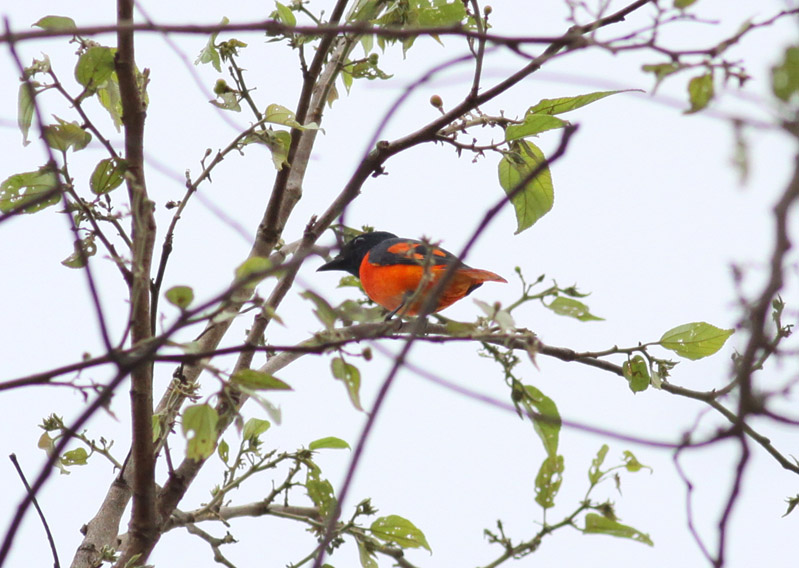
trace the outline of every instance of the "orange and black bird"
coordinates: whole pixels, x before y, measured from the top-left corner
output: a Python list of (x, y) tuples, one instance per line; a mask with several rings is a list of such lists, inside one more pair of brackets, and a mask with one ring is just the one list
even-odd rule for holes
[(462, 263), (456, 256), (445, 250), (418, 240), (399, 238), (392, 233), (379, 231), (360, 234), (343, 246), (338, 256), (318, 269), (318, 271), (342, 270), (360, 278), (363, 288), (370, 299), (390, 311), (389, 317), (398, 311), (403, 315), (416, 315), (421, 308), (428, 293), (443, 276), (450, 266), (457, 265), (454, 276), (440, 295), (433, 311), (438, 312), (466, 296), (487, 281), (507, 282), (504, 278), (490, 271), (472, 268)]

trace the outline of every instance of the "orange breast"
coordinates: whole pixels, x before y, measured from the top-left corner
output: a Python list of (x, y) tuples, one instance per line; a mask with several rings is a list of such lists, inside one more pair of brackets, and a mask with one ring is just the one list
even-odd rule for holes
[[(395, 310), (412, 297), (419, 286), (425, 270), (422, 266), (413, 264), (378, 265), (369, 263), (368, 253), (361, 263), (359, 274), (362, 285), (367, 295), (376, 303), (391, 311)], [(489, 271), (469, 268), (460, 268), (440, 296), (434, 311), (439, 311), (458, 301), (483, 282), (488, 281), (506, 282), (503, 278)], [(422, 291), (409, 307), (401, 309), (400, 313), (406, 315), (417, 315), (426, 298), (425, 294), (431, 290), (446, 272), (447, 265), (428, 266), (430, 273)]]

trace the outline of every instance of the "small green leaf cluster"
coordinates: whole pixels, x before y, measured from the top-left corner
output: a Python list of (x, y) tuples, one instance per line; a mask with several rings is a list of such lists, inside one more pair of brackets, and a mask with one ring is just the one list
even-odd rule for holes
[(605, 97), (625, 91), (605, 91), (555, 99), (544, 99), (529, 108), (521, 121), (512, 122), (505, 127), (505, 141), (508, 145), (508, 150), (502, 152), (503, 156), (498, 165), (499, 182), (514, 207), (517, 221), (517, 234), (529, 228), (550, 211), (554, 203), (554, 190), (551, 173), (544, 152), (528, 139), (550, 130), (564, 128), (570, 124), (556, 115), (575, 110)]
[(660, 388), (663, 382), (669, 375), (676, 362), (654, 357), (648, 352), (647, 347), (651, 345), (659, 345), (688, 360), (697, 360), (714, 354), (722, 348), (728, 338), (734, 333), (734, 329), (721, 329), (705, 322), (694, 322), (675, 327), (665, 332), (659, 341), (642, 345), (628, 350), (629, 354), (637, 350), (641, 353), (629, 356), (622, 366), (624, 376), (627, 380), (631, 390), (635, 393), (644, 391), (651, 385)]
[[(642, 70), (653, 75), (655, 82), (655, 90), (667, 78), (685, 72), (700, 71), (689, 79), (687, 85), (688, 107), (684, 112), (689, 115), (707, 109), (716, 97), (716, 87), (718, 83), (726, 84), (732, 82), (741, 87), (751, 78), (740, 59), (729, 59), (725, 56), (730, 47), (734, 46), (748, 33), (766, 24), (757, 24), (746, 20), (734, 34), (708, 49), (684, 52), (665, 48), (659, 49), (670, 58), (668, 62), (649, 63), (642, 66)], [(799, 85), (799, 72), (795, 71), (797, 67), (796, 62), (791, 67), (791, 57), (799, 57), (790, 52), (799, 48), (790, 47), (786, 50), (784, 63), (773, 68), (772, 73), (772, 91), (777, 98), (785, 102), (791, 91), (791, 75), (795, 85)], [(694, 17), (686, 11), (695, 4), (697, 0), (673, 0), (674, 18)]]
[[(632, 527), (620, 523), (616, 517), (613, 505), (609, 502), (598, 504), (593, 502), (587, 507), (597, 511), (597, 513), (587, 513), (584, 518), (584, 527), (581, 531), (585, 534), (601, 534), (634, 540), (650, 546), (654, 546), (652, 539), (646, 534)], [(602, 482), (613, 478), (620, 492), (620, 479), (616, 471), (623, 470), (633, 473), (646, 469), (652, 471), (651, 467), (641, 464), (631, 451), (623, 451), (623, 463), (605, 470), (601, 469), (609, 449), (608, 445), (603, 445), (593, 460), (588, 472), (589, 488), (586, 497)]]
[(396, 558), (408, 549), (423, 548), (432, 553), (432, 550), (423, 532), (409, 520), (401, 516), (393, 514), (376, 518), (368, 527), (355, 524), (356, 519), (362, 516), (373, 516), (378, 512), (371, 503), (371, 499), (366, 499), (357, 505), (355, 512), (349, 522), (343, 525), (339, 532), (348, 534), (354, 537), (357, 545), (360, 565), (364, 568), (378, 568), (377, 553), (384, 553)]
[(515, 369), (521, 360), (511, 349), (502, 349), (491, 344), (482, 342), (482, 354), (495, 360), (502, 367), (506, 383), (510, 388), (512, 401), (519, 416), (528, 418), (543, 446), (546, 456), (535, 478), (535, 501), (545, 510), (554, 506), (556, 497), (561, 485), (565, 465), (563, 456), (558, 453), (559, 438), (562, 422), (555, 402), (536, 387), (524, 384), (515, 374)]
[(772, 91), (777, 98), (784, 103), (788, 104), (792, 104), (795, 110), (799, 104), (799, 45), (787, 47), (784, 52), (782, 61), (777, 65), (772, 68)]
[(36, 444), (49, 456), (54, 452), (59, 441), (65, 436), (78, 441), (81, 445), (70, 450), (65, 451), (54, 464), (61, 474), (71, 474), (69, 467), (86, 465), (91, 457), (96, 454), (104, 456), (116, 467), (121, 467), (118, 461), (112, 456), (110, 451), (115, 443), (102, 437), (97, 440), (89, 438), (86, 431), (77, 434), (70, 432), (62, 417), (56, 414), (52, 414), (43, 420), (39, 427), (44, 431)]
[(399, 39), (383, 36), (374, 37), (370, 35), (364, 36), (360, 39), (366, 53), (371, 52), (375, 41), (381, 50), (398, 41), (402, 44), (403, 52), (407, 52), (414, 44), (418, 36), (423, 34), (424, 28), (437, 27), (452, 27), (459, 26), (464, 29), (473, 29), (474, 25), (463, 2), (459, 0), (365, 0), (357, 3), (348, 16), (348, 23), (369, 23), (385, 29), (412, 30), (420, 30), (419, 34), (409, 35)]
[(585, 303), (578, 300), (587, 297), (589, 293), (580, 292), (576, 285), (561, 287), (555, 282), (550, 286), (536, 293), (534, 289), (542, 283), (546, 276), (542, 274), (534, 282), (528, 283), (525, 278), (520, 267), (516, 267), (515, 271), (520, 281), (522, 292), (520, 297), (506, 309), (510, 312), (525, 303), (536, 300), (540, 301), (542, 305), (558, 315), (569, 317), (585, 322), (590, 321), (603, 321), (604, 319), (591, 313), (590, 309)]
[[(115, 65), (116, 49), (76, 35), (70, 40), (78, 45), (73, 75), (80, 90), (71, 94), (69, 86), (61, 82), (46, 53), (24, 68), (18, 95), (18, 122), (24, 145), (28, 145), (37, 103), (49, 93), (59, 95), (69, 106), (76, 119), (70, 120), (54, 114), (50, 121), (39, 115), (41, 137), (55, 156), (52, 161), (36, 170), (14, 174), (0, 182), (0, 210), (3, 214), (34, 213), (62, 202), (66, 211), (72, 214), (75, 227), (79, 236), (73, 244), (73, 251), (61, 264), (70, 268), (82, 268), (97, 250), (96, 240), (100, 239), (121, 268), (123, 261), (115, 251), (111, 240), (102, 235), (101, 223), (109, 223), (122, 242), (130, 241), (119, 223), (120, 216), (108, 194), (122, 185), (125, 180), (127, 165), (119, 156), (111, 143), (102, 136), (91, 117), (91, 104), (99, 104), (118, 131), (122, 124), (122, 107)], [(96, 138), (105, 148), (109, 155), (97, 162), (88, 180), (72, 178), (69, 167), (72, 155), (87, 148)], [(33, 25), (46, 30), (71, 30), (77, 27), (71, 18), (47, 15)], [(146, 108), (148, 73), (136, 71), (142, 103)]]

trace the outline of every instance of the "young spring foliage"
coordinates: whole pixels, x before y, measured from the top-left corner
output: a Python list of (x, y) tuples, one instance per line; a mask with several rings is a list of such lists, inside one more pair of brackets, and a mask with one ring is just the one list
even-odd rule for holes
[(529, 108), (521, 121), (512, 122), (505, 127), (505, 140), (508, 144), (508, 150), (504, 151), (498, 166), (499, 181), (514, 207), (517, 223), (517, 234), (529, 228), (550, 211), (554, 203), (554, 190), (552, 178), (546, 158), (542, 150), (528, 139), (547, 131), (565, 128), (570, 123), (553, 115), (572, 111), (612, 95), (626, 91), (617, 90), (590, 93), (582, 95), (552, 99), (544, 99)]

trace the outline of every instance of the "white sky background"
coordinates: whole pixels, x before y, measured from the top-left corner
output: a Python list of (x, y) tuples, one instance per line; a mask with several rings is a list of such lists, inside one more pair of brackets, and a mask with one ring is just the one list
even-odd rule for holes
[[(554, 211), (517, 237), (511, 209), (499, 215), (470, 254), (467, 263), (505, 275), (510, 285), (485, 284), (474, 297), (509, 304), (519, 295), (513, 267), (520, 266), (529, 281), (541, 274), (593, 294), (584, 301), (606, 321), (585, 323), (555, 315), (532, 303), (516, 311), (516, 325), (532, 329), (549, 345), (596, 350), (657, 340), (666, 329), (695, 320), (733, 328), (740, 317), (730, 268), (733, 261), (746, 268), (745, 291), (758, 291), (773, 238), (769, 209), (787, 182), (795, 146), (781, 133), (750, 130), (751, 176), (742, 187), (731, 164), (733, 146), (730, 122), (706, 114), (683, 116), (686, 77), (664, 83), (657, 95), (619, 94), (564, 116), (581, 125), (564, 158), (552, 167), (556, 197)], [(499, 517), (514, 540), (532, 537), (542, 516), (534, 499), (534, 478), (545, 453), (530, 424), (510, 413), (464, 398), (406, 370), (399, 377), (380, 416), (344, 511), (368, 495), (382, 515), (401, 514), (422, 528), (435, 553), (410, 551), (409, 561), (422, 566), (470, 566), (486, 564), (502, 552), (482, 537)], [(53, 208), (0, 225), (1, 380), (79, 360), (83, 352), (99, 353), (102, 346), (83, 273), (59, 265), (73, 247), (66, 221)], [(604, 441), (612, 447), (605, 465), (618, 463), (626, 448), (655, 471), (622, 475), (622, 496), (608, 483), (592, 496), (615, 500), (620, 520), (650, 534), (656, 547), (604, 536), (584, 536), (566, 529), (546, 538), (537, 553), (510, 566), (706, 566), (686, 527), (685, 487), (673, 467), (671, 453), (563, 428), (559, 444), (567, 463), (562, 487), (550, 523), (573, 511), (586, 490), (588, 465)], [(427, 145), (390, 159), (386, 176), (369, 179), (346, 217), (351, 225), (367, 224), (408, 237), (430, 236), (457, 253), (500, 195), (494, 155), (473, 163), (448, 147)], [(205, 36), (172, 36), (184, 54), (176, 54), (158, 35), (139, 35), (137, 64), (151, 69), (146, 149), (150, 165), (147, 187), (158, 205), (159, 246), (171, 214), (162, 204), (184, 196), (183, 171), (197, 175), (205, 148), (223, 148), (249, 121), (248, 114), (218, 113), (207, 101), (217, 73), (209, 66), (187, 69), (207, 40)], [(283, 237), (297, 240), (311, 215), (321, 212), (349, 177), (386, 110), (406, 86), (434, 64), (465, 52), (461, 41), (447, 37), (444, 48), (420, 39), (404, 61), (392, 51), (381, 58), (381, 69), (396, 76), (391, 82), (359, 82), (328, 110), (300, 202)], [(634, 396), (622, 378), (539, 356), (537, 369), (524, 360), (518, 373), (557, 402), (563, 419), (674, 443), (704, 407), (653, 389)], [(751, 464), (728, 536), (728, 567), (793, 566), (799, 513), (782, 519), (786, 498), (799, 492), (798, 480), (753, 444)], [(289, 451), (323, 436), (340, 436), (354, 445), (365, 417), (352, 408), (342, 385), (331, 378), (328, 359), (310, 357), (278, 375), (296, 389), (269, 397), (283, 408), (283, 424), (265, 435), (266, 444)], [(664, 62), (658, 56), (585, 52), (564, 56), (482, 111), (517, 116), (540, 99), (618, 88), (652, 89), (651, 79), (640, 72), (640, 64)], [(224, 289), (251, 243), (195, 198), (181, 220), (164, 286), (190, 284), (200, 300)], [(16, 453), (31, 480), (45, 458), (36, 446), (41, 418), (54, 411), (71, 420), (81, 411), (81, 397), (65, 388), (15, 390), (0, 396), (0, 456)], [(68, 564), (81, 537), (77, 530), (92, 517), (112, 478), (111, 468), (99, 457), (68, 476), (53, 475), (39, 498), (56, 537), (62, 564)], [(269, 155), (253, 147), (243, 157), (231, 155), (200, 188), (201, 197), (253, 235), (275, 176)], [(745, 98), (725, 88), (713, 110), (769, 121), (768, 72), (788, 43), (796, 41), (795, 19), (749, 35), (729, 56), (745, 57), (752, 82)], [(231, 531), (240, 542), (223, 550), (237, 566), (283, 566), (304, 557), (314, 543), (302, 525), (266, 518), (233, 520)], [(298, 91), (296, 56), (282, 44), (266, 44), (261, 34), (232, 34), (247, 43), (242, 65), (261, 109), (272, 102), (292, 107)], [(727, 495), (738, 450), (733, 443), (691, 453), (683, 462), (696, 487), (694, 506), (696, 526), (714, 550), (716, 524)], [(509, 400), (498, 366), (475, 355), (475, 346), (416, 346), (409, 360), (438, 375), (495, 398)], [(746, 17), (758, 21), (787, 6), (786, 2), (700, 0), (695, 13), (725, 25), (682, 24), (662, 35), (676, 46), (708, 47), (731, 34)], [(1, 177), (34, 169), (46, 161), (38, 139), (24, 149), (16, 125), (17, 69), (5, 49), (0, 58)], [(303, 340), (321, 326), (297, 293), (307, 287), (336, 301), (354, 295), (353, 289), (335, 290), (338, 275), (314, 273), (320, 262), (312, 258), (279, 313), (290, 328), (270, 327), (268, 341), (281, 345)], [(496, 33), (555, 35), (566, 30), (562, 0), (495, 2), (492, 18)], [(234, 22), (264, 20), (272, 9), (271, 3), (144, 2), (155, 22), (212, 24), (227, 16)], [(392, 139), (417, 129), (438, 113), (427, 102), (432, 93), (441, 95), (448, 109), (468, 90), (471, 68), (463, 66), (444, 73), (401, 108), (381, 138)], [(2, 7), (13, 29), (22, 30), (45, 14), (72, 16), (80, 25), (114, 22), (114, 3), (37, 1)], [(179, 529), (165, 535), (150, 561), (159, 566), (213, 566), (212, 554), (205, 543)], [(672, 382), (693, 389), (723, 386), (733, 348), (742, 339), (734, 336), (721, 353), (700, 362), (683, 362), (673, 371)], [(44, 566), (52, 563), (38, 518), (30, 511), (8, 566)], [(119, 334), (127, 315), (123, 286), (112, 265), (94, 257), (112, 330)], [(120, 422), (99, 414), (90, 424), (90, 435), (114, 439), (120, 461), (129, 442), (127, 392), (123, 388), (112, 403)], [(18, 45), (25, 64), (46, 52), (63, 82), (71, 83), (75, 47), (62, 39)], [(363, 374), (362, 399), (368, 409), (389, 363), (378, 353), (371, 363), (356, 362)], [(485, 87), (522, 66), (520, 58), (499, 50), (486, 61)], [(316, 456), (326, 475), (338, 488), (351, 453), (329, 450)], [(180, 507), (188, 511), (206, 500), (219, 471), (207, 466)], [(9, 461), (0, 468), (9, 519), (24, 491)], [(797, 454), (797, 433), (762, 422), (763, 432), (786, 454)], [(72, 174), (84, 182), (102, 153), (96, 143), (73, 159)], [(266, 476), (231, 495), (237, 505), (257, 500), (272, 488)], [(795, 369), (771, 367), (759, 376), (761, 389), (772, 389), (797, 376)], [(480, 310), (469, 298), (444, 312), (450, 318), (469, 322)], [(347, 545), (328, 560), (337, 567), (358, 565), (354, 547)], [(797, 275), (794, 263), (783, 295), (796, 315)], [(54, 96), (45, 99), (45, 114), (76, 120)], [(170, 379), (173, 366), (157, 367), (156, 398)], [(245, 315), (227, 341), (238, 342), (252, 319)], [(551, 153), (560, 139), (556, 131), (536, 141)], [(646, 9), (617, 31), (644, 25)], [(91, 104), (92, 116), (109, 131), (105, 113)], [(247, 405), (244, 416), (265, 418), (259, 407)], [(106, 368), (86, 374), (101, 382), (109, 375)], [(707, 415), (704, 430), (711, 431), (720, 420)], [(224, 536), (223, 526), (202, 526), (216, 536)], [(207, 92), (200, 92), (191, 73), (200, 76)], [(218, 386), (206, 377), (207, 394)], [(782, 408), (797, 404), (794, 393)]]

